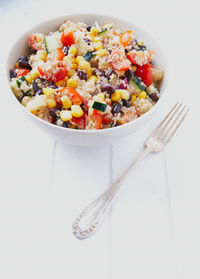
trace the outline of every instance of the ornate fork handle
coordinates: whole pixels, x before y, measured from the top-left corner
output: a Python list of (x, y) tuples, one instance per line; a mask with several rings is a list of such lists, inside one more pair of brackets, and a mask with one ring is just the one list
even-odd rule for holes
[[(138, 163), (150, 152), (151, 152), (147, 147), (139, 156), (130, 166), (120, 177), (116, 182), (112, 184), (112, 186), (99, 197), (87, 206), (79, 215), (76, 219), (72, 226), (73, 230), (73, 234), (78, 238), (81, 239), (86, 238), (94, 232), (101, 223), (102, 222), (104, 217), (108, 211), (111, 205), (113, 200), (125, 179), (134, 166)], [(81, 228), (79, 224), (88, 214), (92, 213), (96, 208), (96, 215), (91, 221), (89, 225), (82, 229)]]
[[(150, 152), (160, 152), (166, 146), (178, 129), (185, 118), (189, 111), (189, 107), (188, 109), (182, 104), (177, 103), (166, 116), (146, 140), (146, 148), (140, 155), (121, 176), (111, 187), (82, 211), (75, 221), (73, 225), (73, 232), (76, 237), (80, 239), (83, 239), (87, 237), (95, 231), (102, 221), (106, 213), (110, 207), (114, 198), (123, 182), (127, 176), (134, 166), (138, 163)], [(90, 213), (92, 213), (96, 210), (96, 214), (94, 218), (90, 221), (88, 227), (87, 225), (85, 229), (81, 229), (80, 222), (87, 217)]]

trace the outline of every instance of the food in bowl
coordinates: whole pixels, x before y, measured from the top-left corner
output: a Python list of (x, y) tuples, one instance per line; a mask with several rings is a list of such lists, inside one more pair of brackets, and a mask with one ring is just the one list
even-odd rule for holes
[(34, 33), (30, 34), (29, 42), (30, 52), (29, 56), (22, 56), (17, 59), (15, 68), (10, 70), (10, 85), (15, 95), (24, 107), (29, 111), (40, 118), (50, 123), (67, 128), (80, 129), (103, 129), (125, 124), (139, 117), (153, 107), (160, 98), (159, 87), (164, 75), (163, 70), (153, 64), (153, 58), (155, 54), (153, 50), (149, 50), (143, 41), (136, 39), (133, 31), (127, 31), (123, 32), (115, 28), (114, 24), (110, 23), (100, 27), (96, 21), (94, 25), (87, 25), (83, 23), (75, 23), (68, 20), (63, 23), (57, 30), (46, 35), (41, 33)]

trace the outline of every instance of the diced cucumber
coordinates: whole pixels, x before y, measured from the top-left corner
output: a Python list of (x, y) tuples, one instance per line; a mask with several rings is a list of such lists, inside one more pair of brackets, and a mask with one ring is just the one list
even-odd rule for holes
[(45, 46), (48, 53), (51, 53), (54, 49), (59, 48), (61, 47), (60, 43), (60, 39), (59, 38), (60, 32), (55, 32), (55, 33), (45, 36), (44, 40), (45, 42)]
[(100, 102), (95, 101), (92, 107), (94, 109), (98, 110), (102, 112), (105, 112), (107, 106), (108, 105)]

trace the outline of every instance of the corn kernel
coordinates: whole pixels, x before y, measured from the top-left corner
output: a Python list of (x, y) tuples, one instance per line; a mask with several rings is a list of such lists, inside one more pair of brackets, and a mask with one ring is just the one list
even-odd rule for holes
[(55, 94), (55, 90), (53, 88), (47, 87), (48, 88), (43, 88), (43, 94), (47, 96), (48, 97), (50, 97), (54, 95)]
[(91, 34), (94, 35), (98, 34), (100, 31), (97, 27), (92, 26), (91, 30), (90, 31)]
[(70, 78), (67, 82), (67, 87), (75, 88), (78, 84), (78, 81), (76, 79)]
[(101, 56), (100, 57), (104, 56), (108, 54), (108, 51), (105, 49), (100, 49), (97, 53), (97, 55)]
[(111, 100), (114, 101), (118, 102), (119, 101), (121, 97), (121, 93), (120, 90), (116, 90), (111, 96)]
[(132, 66), (132, 70), (135, 72), (137, 70), (137, 66), (133, 65)]
[(32, 70), (30, 74), (30, 76), (34, 81), (38, 76), (39, 78), (39, 73), (36, 71)]
[(138, 46), (140, 46), (144, 45), (144, 42), (140, 40), (137, 42)]
[(133, 104), (135, 102), (136, 98), (135, 94), (134, 96), (133, 94), (131, 97), (131, 103)]
[(43, 51), (40, 56), (40, 59), (44, 62), (46, 62), (47, 58), (47, 52)]
[(94, 46), (95, 50), (99, 50), (103, 48), (103, 45), (101, 41), (97, 42), (96, 42)]
[(83, 114), (83, 112), (82, 108), (78, 105), (72, 105), (71, 108), (71, 112), (74, 117), (81, 117)]
[(23, 106), (26, 106), (31, 99), (32, 98), (28, 96), (24, 96), (26, 97), (23, 97), (22, 102), (21, 102)]
[(74, 58), (72, 56), (68, 55), (64, 57), (63, 60), (64, 62), (73, 61)]
[(27, 75), (26, 77), (26, 81), (30, 84), (34, 81), (33, 80), (31, 76), (32, 75)]
[(139, 94), (138, 98), (139, 96), (139, 99), (146, 99), (147, 95), (148, 94), (144, 91), (143, 91)]
[(80, 69), (85, 70), (87, 72), (88, 76), (91, 76), (92, 74), (92, 69), (89, 62), (85, 61), (81, 61), (79, 64)]
[(66, 109), (70, 108), (72, 106), (72, 102), (68, 96), (65, 95), (61, 97), (61, 100), (64, 107)]
[(73, 75), (77, 72), (73, 69), (67, 71), (69, 72), (67, 73), (68, 77), (74, 76)]
[(62, 121), (67, 121), (72, 119), (72, 115), (71, 111), (67, 110), (64, 110), (60, 112), (60, 117)]
[(129, 92), (126, 90), (121, 90), (123, 89), (119, 90), (120, 91), (120, 95), (122, 99), (127, 100), (129, 99)]
[(71, 46), (69, 52), (70, 54), (74, 56), (76, 54), (76, 50), (77, 51), (75, 46)]
[(54, 98), (51, 97), (47, 97), (46, 102), (47, 105), (49, 109), (54, 108), (56, 106), (56, 102)]
[(98, 42), (101, 41), (101, 37), (94, 37), (93, 40), (94, 42)]
[(76, 62), (79, 64), (81, 61), (85, 61), (84, 60), (83, 56), (77, 56), (76, 58)]
[(93, 42), (94, 42), (95, 39), (93, 35), (89, 34), (90, 35), (87, 35), (86, 39), (87, 38)]
[(104, 100), (105, 98), (104, 93), (99, 93), (98, 95), (97, 93), (97, 98), (100, 99)]
[(77, 69), (77, 65), (76, 60), (74, 57), (75, 56), (69, 55), (68, 55), (64, 57), (63, 60), (65, 62), (71, 62), (71, 68), (73, 69)]
[(61, 80), (56, 82), (55, 81), (55, 85), (58, 87), (63, 86), (65, 84), (65, 80)]
[(93, 75), (89, 77), (88, 81), (93, 81), (95, 84), (97, 81), (97, 77), (94, 75)]

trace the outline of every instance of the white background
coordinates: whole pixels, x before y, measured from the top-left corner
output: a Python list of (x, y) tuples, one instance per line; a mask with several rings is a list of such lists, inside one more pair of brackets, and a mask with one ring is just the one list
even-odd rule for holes
[[(125, 0), (121, 2), (109, 1), (50, 1), (0, 0), (1, 64), (0, 72), (1, 76), (0, 161), (0, 279), (23, 278), (70, 278), (77, 279), (81, 276), (88, 279), (149, 278), (156, 279), (189, 278), (200, 279), (200, 240), (199, 163), (198, 158), (200, 154), (199, 113), (200, 96), (199, 85), (199, 48), (200, 44), (199, 33), (200, 22), (198, 1), (131, 1)], [(139, 25), (148, 31), (158, 40), (166, 55), (170, 69), (167, 90), (168, 98), (162, 109), (145, 128), (132, 137), (115, 143), (111, 146), (103, 146), (99, 148), (79, 148), (56, 142), (30, 123), (11, 101), (8, 86), (5, 79), (5, 60), (7, 56), (7, 50), (19, 34), (40, 21), (60, 15), (83, 12), (91, 12), (119, 16)], [(191, 106), (191, 113), (165, 152), (148, 158), (135, 170), (127, 181), (103, 226), (93, 238), (83, 242), (74, 239), (71, 234), (71, 222), (83, 207), (110, 184), (125, 168), (141, 149), (147, 133), (158, 123), (161, 114), (165, 114), (171, 105), (178, 100), (182, 100)]]

